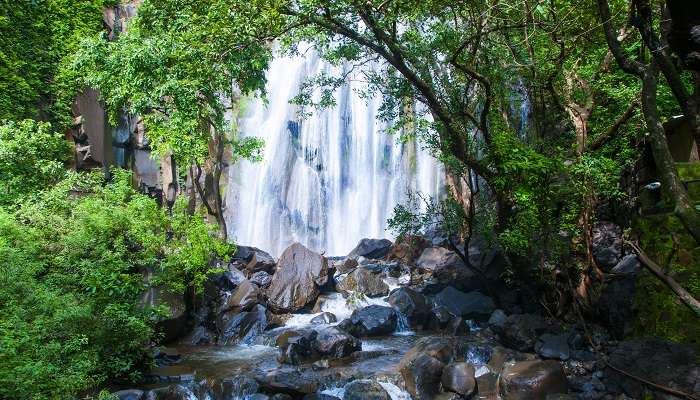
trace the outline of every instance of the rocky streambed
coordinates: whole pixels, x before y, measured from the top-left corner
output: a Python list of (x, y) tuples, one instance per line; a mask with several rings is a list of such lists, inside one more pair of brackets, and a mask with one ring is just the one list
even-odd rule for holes
[(189, 314), (164, 321), (163, 327), (179, 333), (180, 338), (156, 356), (158, 365), (138, 388), (115, 391), (119, 399), (217, 400), (222, 399), (387, 399), (577, 399), (676, 398), (667, 391), (642, 384), (639, 378), (655, 382), (658, 386), (697, 396), (700, 392), (700, 371), (692, 347), (647, 338), (618, 342), (603, 328), (590, 324), (566, 323), (545, 317), (528, 294), (509, 288), (499, 281), (501, 263), (497, 250), (469, 249), (481, 273), (476, 274), (453, 252), (417, 237), (404, 242), (365, 239), (346, 257), (326, 258), (295, 242), (276, 260), (259, 249), (242, 247), (234, 260), (224, 266), (226, 271), (213, 277)]

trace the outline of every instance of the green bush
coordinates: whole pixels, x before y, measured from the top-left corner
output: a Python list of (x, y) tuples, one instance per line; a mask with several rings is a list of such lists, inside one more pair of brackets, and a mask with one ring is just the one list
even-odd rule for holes
[(148, 286), (143, 274), (147, 268), (156, 271), (158, 279), (152, 283), (180, 292), (186, 285), (200, 288), (210, 270), (210, 260), (231, 254), (234, 248), (209, 234), (210, 228), (199, 215), (187, 215), (183, 204), (177, 204), (171, 217), (152, 199), (137, 193), (129, 185), (129, 173), (115, 170), (112, 184), (103, 182), (99, 176), (71, 174), (53, 188), (39, 194), (13, 214), (0, 210), (0, 362), (0, 399), (67, 399), (92, 389), (109, 379), (134, 380), (150, 363), (150, 344), (158, 339), (154, 328), (157, 321), (166, 315), (165, 309), (142, 304), (141, 299)]

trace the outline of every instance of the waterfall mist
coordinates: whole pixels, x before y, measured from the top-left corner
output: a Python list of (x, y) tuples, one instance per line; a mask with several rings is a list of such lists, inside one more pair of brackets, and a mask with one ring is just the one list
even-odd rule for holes
[(304, 80), (323, 72), (337, 75), (341, 70), (321, 60), (314, 52), (309, 51), (302, 57), (279, 57), (273, 61), (267, 75), (268, 105), (257, 99), (247, 104), (238, 124), (243, 136), (259, 136), (265, 140), (264, 159), (261, 163), (239, 162), (231, 168), (226, 198), (226, 215), (230, 237), (238, 243), (255, 246), (278, 256), (287, 245), (297, 241), (316, 251), (324, 251), (328, 255), (346, 255), (362, 237), (391, 238), (391, 233), (387, 231), (387, 221), (395, 205), (403, 201), (409, 189), (429, 195), (438, 195), (442, 189), (444, 173), (435, 159), (414, 142), (398, 143), (397, 137), (383, 133), (385, 126), (376, 119), (381, 101), (377, 98), (364, 99), (357, 93), (367, 87), (360, 73), (349, 74), (348, 83), (336, 92), (336, 106), (322, 110), (314, 110), (311, 116), (300, 119), (297, 107), (288, 101), (297, 95)]

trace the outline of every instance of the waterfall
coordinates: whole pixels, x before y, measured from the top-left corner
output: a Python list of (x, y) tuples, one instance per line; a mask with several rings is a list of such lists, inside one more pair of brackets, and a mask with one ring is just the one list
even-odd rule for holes
[(259, 247), (278, 257), (286, 246), (297, 241), (316, 251), (324, 251), (328, 255), (346, 255), (362, 237), (390, 238), (386, 222), (396, 204), (402, 202), (408, 189), (435, 196), (442, 191), (443, 173), (437, 161), (414, 141), (399, 143), (396, 137), (383, 133), (385, 124), (377, 120), (381, 99), (364, 97), (359, 94), (368, 87), (360, 71), (348, 74), (348, 83), (336, 92), (336, 106), (323, 110), (314, 110), (311, 116), (299, 118), (298, 107), (288, 102), (297, 95), (304, 80), (322, 73), (336, 74), (348, 71), (348, 67), (334, 66), (322, 60), (312, 51), (305, 51), (303, 57), (278, 57), (272, 62), (267, 75), (268, 105), (258, 99), (250, 99), (238, 121), (243, 136), (258, 136), (265, 140), (264, 159), (261, 163), (239, 162), (230, 171), (226, 199), (226, 216), (230, 237), (240, 243)]

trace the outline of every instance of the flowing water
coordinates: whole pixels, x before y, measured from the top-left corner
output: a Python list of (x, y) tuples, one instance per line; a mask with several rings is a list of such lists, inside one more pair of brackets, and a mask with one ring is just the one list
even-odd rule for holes
[(247, 105), (239, 122), (243, 136), (258, 136), (265, 140), (264, 161), (257, 163), (242, 161), (236, 164), (230, 173), (226, 201), (226, 215), (230, 236), (238, 242), (258, 247), (278, 257), (286, 246), (296, 240), (314, 250), (332, 255), (346, 255), (362, 237), (382, 238), (389, 237), (386, 222), (396, 204), (403, 201), (408, 190), (419, 191), (426, 195), (437, 195), (442, 191), (444, 173), (436, 160), (413, 141), (399, 143), (398, 138), (384, 133), (386, 125), (377, 120), (381, 100), (377, 98), (364, 99), (359, 93), (368, 87), (361, 72), (350, 73), (347, 84), (336, 92), (336, 106), (323, 110), (315, 110), (308, 118), (299, 118), (298, 107), (288, 102), (297, 95), (304, 80), (322, 73), (340, 74), (347, 68), (333, 66), (323, 61), (312, 51), (306, 51), (303, 57), (278, 57), (272, 63), (267, 76), (268, 105), (260, 100), (253, 100)]

